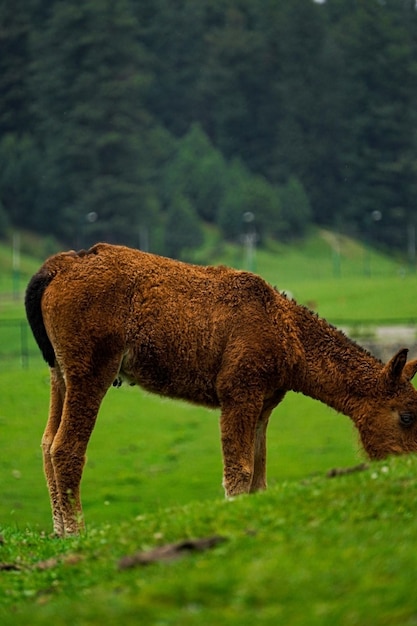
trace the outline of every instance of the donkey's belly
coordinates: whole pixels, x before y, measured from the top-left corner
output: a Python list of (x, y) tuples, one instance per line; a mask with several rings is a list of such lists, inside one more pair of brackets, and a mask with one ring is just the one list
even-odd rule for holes
[(215, 387), (216, 376), (204, 370), (196, 364), (190, 364), (182, 357), (167, 359), (167, 355), (152, 354), (142, 350), (139, 354), (126, 356), (122, 363), (119, 375), (131, 384), (136, 384), (151, 392), (168, 397), (181, 399), (210, 407), (218, 407), (219, 403)]

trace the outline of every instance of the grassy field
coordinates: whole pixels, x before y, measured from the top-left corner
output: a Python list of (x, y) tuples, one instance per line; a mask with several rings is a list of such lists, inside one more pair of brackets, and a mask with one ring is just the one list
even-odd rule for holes
[[(135, 388), (109, 389), (88, 451), (89, 459), (85, 472), (84, 501), (87, 515), (99, 521), (137, 514), (144, 510), (221, 496), (221, 461), (217, 413), (181, 403), (163, 400), (148, 395)], [(0, 423), (3, 442), (13, 441), (13, 448), (1, 456), (0, 469), (2, 473), (3, 497), (0, 502), (0, 518), (20, 525), (42, 524), (47, 528), (49, 513), (43, 479), (38, 469), (41, 463), (39, 443), (46, 416), (49, 393), (48, 372), (25, 322), (21, 295), (14, 300), (7, 289), (0, 301), (0, 369), (2, 396)], [(281, 247), (256, 253), (257, 269), (272, 283), (280, 283), (275, 277), (283, 276), (280, 286), (289, 287), (296, 297), (334, 318), (372, 318), (378, 303), (378, 319), (416, 317), (417, 307), (409, 294), (416, 291), (417, 276), (412, 273), (401, 273), (398, 263), (372, 252), (371, 264), (377, 266), (384, 276), (369, 277), (361, 274), (364, 250), (356, 243), (345, 239), (340, 244), (340, 264), (347, 274), (336, 277), (332, 274), (332, 242), (327, 233), (318, 232), (297, 249)], [(290, 394), (275, 413), (270, 427), (269, 478), (271, 484), (320, 472), (333, 465), (355, 463), (358, 459), (356, 440), (349, 421), (310, 399)], [(24, 256), (21, 265), (23, 286), (40, 262)], [(3, 245), (1, 256), (5, 275), (12, 256)], [(190, 473), (188, 458), (198, 460), (199, 466)], [(224, 260), (233, 261), (230, 250), (223, 248)], [(19, 491), (20, 486), (29, 486), (28, 493)], [(34, 506), (34, 502), (43, 502), (43, 506)], [(233, 249), (237, 266), (237, 250)]]
[[(164, 400), (133, 388), (123, 386), (119, 389), (111, 388), (104, 401), (88, 450), (88, 460), (83, 477), (83, 499), (86, 517), (89, 522), (101, 523), (107, 521), (119, 522), (156, 509), (185, 504), (192, 501), (210, 501), (223, 495), (221, 486), (222, 468), (217, 410), (212, 411), (179, 402)], [(46, 532), (50, 529), (50, 511), (42, 471), (40, 440), (46, 419), (49, 393), (47, 368), (39, 361), (36, 367), (31, 367), (23, 376), (20, 367), (1, 373), (2, 399), (0, 414), (0, 434), (2, 450), (0, 461), (0, 483), (3, 489), (0, 504), (0, 523), (14, 525), (20, 529), (30, 526)], [(356, 435), (349, 420), (315, 401), (290, 393), (275, 413), (269, 429), (269, 482), (271, 486), (289, 480), (319, 474), (336, 465), (348, 465), (360, 461)]]
[[(8, 526), (4, 529), (1, 550), (2, 570), (0, 574), (0, 619), (3, 626), (52, 624), (56, 626), (79, 625), (147, 624), (170, 626), (216, 625), (225, 626), (274, 626), (281, 624), (292, 626), (414, 626), (417, 620), (417, 601), (415, 591), (417, 524), (416, 519), (417, 457), (409, 456), (375, 464), (369, 470), (330, 478), (319, 476), (295, 482), (283, 482), (265, 493), (242, 497), (230, 502), (214, 499), (140, 515), (117, 524), (91, 524), (87, 533), (78, 538), (56, 541), (32, 530), (20, 531)], [(214, 537), (224, 538), (214, 548), (203, 551), (171, 550), (172, 560), (150, 551), (158, 547)], [(146, 565), (139, 564), (143, 557), (156, 560)], [(125, 557), (130, 557), (131, 568), (124, 567)]]
[[(221, 484), (222, 466), (217, 412), (155, 397), (134, 388), (109, 389), (90, 443), (82, 487), (87, 533), (79, 538), (58, 541), (50, 537), (51, 525), (48, 497), (42, 471), (40, 441), (47, 413), (49, 395), (48, 372), (30, 336), (25, 337), (29, 359), (22, 362), (22, 290), (39, 262), (28, 257), (22, 263), (18, 297), (14, 297), (8, 250), (0, 248), (2, 275), (0, 282), (0, 485), (0, 621), (1, 625), (74, 624), (153, 624), (157, 625), (234, 624), (377, 626), (417, 624), (417, 603), (414, 592), (414, 574), (417, 568), (416, 539), (417, 457), (411, 456), (372, 465), (368, 470), (327, 478), (329, 468), (357, 466), (363, 459), (351, 421), (319, 403), (298, 394), (289, 394), (272, 416), (268, 440), (269, 492), (224, 502)], [(321, 232), (294, 250), (282, 247), (257, 253), (255, 269), (273, 284), (290, 291), (300, 302), (309, 304), (331, 320), (417, 319), (417, 277), (399, 264), (346, 240), (339, 242), (341, 256), (335, 260), (335, 239)], [(220, 534), (226, 540), (210, 551), (184, 554), (181, 559), (121, 570), (117, 564), (121, 557), (169, 543)], [(243, 266), (235, 250), (223, 249), (221, 261)]]

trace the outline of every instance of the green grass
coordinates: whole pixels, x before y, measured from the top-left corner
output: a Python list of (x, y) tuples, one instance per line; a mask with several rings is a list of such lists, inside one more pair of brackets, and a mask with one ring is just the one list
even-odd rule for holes
[[(87, 624), (240, 625), (297, 625), (301, 626), (414, 625), (417, 618), (417, 602), (414, 590), (414, 575), (417, 565), (417, 524), (416, 519), (417, 457), (409, 456), (375, 464), (367, 471), (329, 479), (323, 476), (282, 483), (265, 493), (241, 497), (229, 502), (219, 500), (189, 504), (142, 515), (118, 524), (90, 525), (88, 532), (79, 538), (58, 541), (29, 530), (22, 532), (9, 527), (4, 530), (1, 561), (11, 568), (0, 573), (0, 619), (4, 626), (29, 623), (35, 626), (52, 622), (56, 625)], [(121, 570), (118, 566), (119, 558), (169, 543), (221, 534), (225, 541), (207, 552), (185, 554), (181, 559)]]
[(339, 272), (335, 272), (334, 250), (331, 244), (334, 238), (326, 231), (319, 231), (298, 246), (280, 247), (258, 251), (256, 270), (272, 284), (281, 289), (289, 291), (299, 303), (308, 305), (330, 321), (341, 322), (346, 321), (413, 320), (417, 319), (416, 299), (411, 295), (417, 292), (417, 273), (394, 259), (385, 256), (373, 250), (364, 249), (362, 245), (344, 237), (340, 245), (340, 263)]
[[(222, 465), (218, 419), (220, 413), (180, 402), (164, 400), (135, 388), (124, 386), (119, 389), (111, 388), (104, 401), (88, 450), (88, 460), (83, 477), (83, 503), (88, 523), (119, 522), (156, 509), (185, 504), (192, 501), (211, 501), (224, 495), (221, 487)], [(19, 366), (1, 373), (2, 400), (0, 412), (0, 439), (2, 443), (0, 462), (0, 483), (3, 489), (0, 504), (0, 520), (21, 529), (35, 526), (41, 531), (49, 531), (51, 524), (48, 498), (42, 471), (40, 440), (47, 415), (49, 392), (49, 381), (47, 367), (38, 358), (24, 374)], [(315, 475), (337, 465), (347, 465), (361, 461), (356, 434), (349, 420), (323, 405), (303, 396), (290, 393), (275, 412), (269, 428), (268, 463), (270, 485), (274, 486), (284, 481)]]

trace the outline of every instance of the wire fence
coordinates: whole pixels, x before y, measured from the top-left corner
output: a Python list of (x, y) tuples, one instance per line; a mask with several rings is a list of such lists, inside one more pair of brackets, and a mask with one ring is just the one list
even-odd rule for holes
[(38, 360), (40, 353), (32, 334), (26, 319), (23, 318), (19, 319), (4, 319), (0, 320), (0, 361), (3, 366), (11, 363), (16, 364), (17, 360), (23, 369), (28, 369), (30, 365), (31, 361)]

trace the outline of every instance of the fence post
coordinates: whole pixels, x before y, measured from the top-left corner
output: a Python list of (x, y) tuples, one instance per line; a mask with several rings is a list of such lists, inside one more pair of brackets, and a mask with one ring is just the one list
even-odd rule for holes
[(21, 320), (20, 324), (21, 356), (21, 361), (23, 369), (28, 369), (29, 365), (29, 361), (28, 338), (28, 333), (27, 324), (25, 320)]

